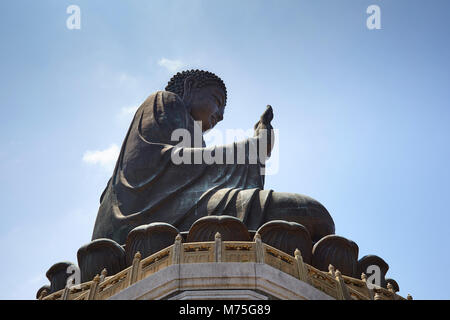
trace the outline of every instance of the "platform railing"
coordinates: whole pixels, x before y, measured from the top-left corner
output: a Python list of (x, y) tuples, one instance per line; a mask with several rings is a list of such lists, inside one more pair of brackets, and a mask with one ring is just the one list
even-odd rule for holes
[(328, 272), (319, 270), (308, 264), (303, 262), (301, 252), (297, 249), (292, 256), (262, 242), (258, 232), (255, 236), (253, 242), (239, 241), (222, 241), (220, 233), (216, 233), (215, 240), (208, 242), (191, 242), (183, 243), (181, 235), (176, 236), (174, 244), (143, 259), (140, 253), (136, 253), (130, 266), (114, 275), (107, 276), (107, 270), (104, 270), (91, 281), (69, 287), (48, 295), (44, 291), (40, 298), (42, 300), (104, 300), (109, 298), (139, 281), (171, 265), (179, 264), (229, 262), (244, 262), (263, 263), (290, 275), (295, 278), (305, 282), (338, 300), (406, 300), (395, 293), (391, 285), (388, 285), (388, 289), (369, 286), (366, 282), (366, 278), (364, 274), (360, 280), (343, 275), (330, 264)]

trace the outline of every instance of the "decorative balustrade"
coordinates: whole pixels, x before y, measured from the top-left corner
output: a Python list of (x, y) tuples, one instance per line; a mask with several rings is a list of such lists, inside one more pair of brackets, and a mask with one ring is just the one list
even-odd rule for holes
[(300, 251), (296, 249), (292, 256), (262, 242), (258, 233), (256, 234), (253, 242), (245, 241), (222, 241), (219, 233), (217, 233), (213, 242), (192, 242), (182, 243), (182, 237), (178, 234), (174, 244), (143, 259), (138, 251), (135, 255), (132, 265), (114, 275), (108, 276), (105, 269), (101, 275), (96, 275), (92, 281), (69, 287), (49, 295), (41, 294), (40, 300), (105, 300), (141, 280), (171, 265), (195, 263), (238, 262), (264, 263), (307, 283), (336, 299), (343, 300), (406, 300), (394, 292), (391, 284), (388, 289), (377, 287), (370, 289), (366, 282), (364, 273), (361, 280), (342, 275), (340, 271), (330, 265), (328, 272), (321, 271), (308, 264), (304, 263)]

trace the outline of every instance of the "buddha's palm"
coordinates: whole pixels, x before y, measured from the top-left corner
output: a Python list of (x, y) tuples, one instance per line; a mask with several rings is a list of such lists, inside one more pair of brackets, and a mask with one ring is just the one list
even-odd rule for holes
[[(273, 117), (273, 109), (269, 104), (264, 112), (261, 116), (259, 121), (255, 124), (254, 129), (255, 131), (254, 136), (259, 138), (260, 141), (266, 141), (267, 145), (267, 153), (269, 157), (273, 148), (274, 140), (274, 135), (273, 128), (271, 124)], [(267, 137), (263, 137), (265, 133), (267, 133)]]

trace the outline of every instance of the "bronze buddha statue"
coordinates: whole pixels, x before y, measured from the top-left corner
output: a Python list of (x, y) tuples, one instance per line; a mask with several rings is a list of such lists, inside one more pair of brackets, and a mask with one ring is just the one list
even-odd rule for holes
[[(111, 239), (120, 244), (124, 244), (128, 234), (133, 228), (154, 222), (167, 222), (182, 231), (187, 231), (194, 222), (202, 217), (212, 215), (228, 215), (237, 217), (251, 230), (256, 230), (263, 224), (272, 220), (282, 220), (299, 223), (307, 228), (314, 242), (329, 234), (334, 234), (335, 229), (333, 220), (324, 206), (314, 199), (300, 194), (279, 192), (264, 189), (264, 175), (261, 170), (273, 147), (272, 108), (268, 106), (255, 126), (255, 136), (229, 145), (207, 147), (201, 137), (201, 146), (187, 146), (180, 148), (172, 138), (173, 131), (182, 128), (193, 135), (200, 122), (202, 132), (212, 129), (218, 122), (222, 121), (227, 98), (227, 90), (222, 80), (213, 73), (199, 70), (191, 70), (178, 73), (172, 77), (166, 88), (149, 96), (138, 109), (130, 126), (124, 141), (112, 176), (100, 200), (101, 204), (97, 216), (92, 239), (105, 238)], [(224, 151), (225, 155), (238, 149), (245, 150), (245, 160), (249, 158), (252, 144), (267, 151), (265, 156), (258, 155), (258, 161), (241, 163), (174, 163), (171, 158), (175, 151), (189, 157), (201, 156), (204, 152)]]

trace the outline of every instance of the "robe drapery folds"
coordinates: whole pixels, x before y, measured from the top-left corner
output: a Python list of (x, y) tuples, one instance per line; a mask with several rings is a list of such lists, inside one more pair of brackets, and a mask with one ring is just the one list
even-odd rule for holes
[[(207, 215), (231, 215), (237, 217), (246, 224), (249, 229), (256, 229), (264, 221), (264, 212), (270, 199), (272, 190), (263, 190), (264, 180), (259, 162), (248, 161), (250, 144), (255, 143), (256, 138), (250, 138), (243, 141), (224, 146), (206, 148), (203, 139), (201, 148), (184, 147), (179, 150), (178, 141), (171, 141), (173, 131), (177, 129), (186, 129), (193, 138), (196, 124), (178, 95), (170, 92), (160, 91), (150, 96), (139, 108), (136, 113), (125, 138), (112, 176), (100, 199), (100, 204), (92, 239), (109, 238), (121, 244), (125, 243), (128, 232), (137, 226), (154, 222), (163, 222), (170, 223), (181, 231), (187, 231), (195, 220)], [(215, 148), (222, 148), (226, 158), (228, 150), (235, 150), (245, 147), (245, 164), (230, 163), (218, 164), (208, 164), (203, 161), (177, 164), (172, 161), (172, 154), (175, 150), (184, 156), (189, 155), (194, 158)], [(249, 216), (250, 209), (255, 215)]]

